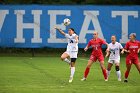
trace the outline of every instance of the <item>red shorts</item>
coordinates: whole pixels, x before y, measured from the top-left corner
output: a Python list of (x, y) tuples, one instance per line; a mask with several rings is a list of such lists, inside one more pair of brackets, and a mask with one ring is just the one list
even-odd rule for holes
[(90, 60), (92, 60), (94, 62), (98, 61), (97, 60), (97, 58), (99, 62), (104, 61), (104, 56), (102, 55), (98, 56), (92, 55), (90, 56)]
[(136, 58), (131, 59), (133, 58), (126, 58), (126, 64), (138, 64), (139, 62), (139, 58), (138, 57)]

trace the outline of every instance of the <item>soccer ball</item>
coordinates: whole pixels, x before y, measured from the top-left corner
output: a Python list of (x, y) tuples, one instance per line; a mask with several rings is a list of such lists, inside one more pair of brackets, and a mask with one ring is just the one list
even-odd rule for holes
[(64, 20), (64, 25), (66, 26), (70, 25), (71, 22), (70, 19), (66, 18)]

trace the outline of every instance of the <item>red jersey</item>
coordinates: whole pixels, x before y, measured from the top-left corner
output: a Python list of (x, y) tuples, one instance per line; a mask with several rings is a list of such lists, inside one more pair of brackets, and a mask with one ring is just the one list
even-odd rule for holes
[(108, 44), (102, 39), (99, 38), (95, 39), (91, 39), (88, 44), (88, 47), (92, 46), (93, 51), (92, 49), (92, 55), (94, 55), (98, 56), (102, 55), (102, 45), (104, 44)]
[(125, 49), (129, 51), (130, 51), (127, 55), (127, 57), (131, 58), (135, 58), (138, 57), (138, 50), (140, 47), (140, 42), (138, 41), (133, 41), (135, 42), (129, 41), (128, 41), (125, 46)]

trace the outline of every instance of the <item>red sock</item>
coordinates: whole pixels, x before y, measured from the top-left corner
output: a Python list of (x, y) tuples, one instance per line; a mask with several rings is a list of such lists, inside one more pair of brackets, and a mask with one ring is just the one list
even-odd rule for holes
[(105, 79), (107, 79), (107, 73), (106, 69), (103, 69), (102, 71)]
[(87, 67), (84, 73), (84, 77), (87, 78), (90, 68)]
[(129, 74), (129, 71), (126, 70), (125, 75), (125, 79), (127, 79)]

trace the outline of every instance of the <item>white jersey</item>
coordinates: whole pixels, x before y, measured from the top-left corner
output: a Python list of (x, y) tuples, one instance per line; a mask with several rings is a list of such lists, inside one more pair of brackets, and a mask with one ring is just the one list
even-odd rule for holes
[(78, 43), (73, 42), (74, 39), (75, 41), (75, 37), (79, 35), (74, 34), (70, 35), (69, 34), (65, 34), (65, 36), (67, 39), (68, 43), (67, 47), (67, 51), (78, 51)]
[(109, 45), (110, 53), (109, 59), (112, 60), (120, 60), (120, 49), (123, 49), (122, 45), (120, 43), (116, 42), (115, 44), (110, 43)]

